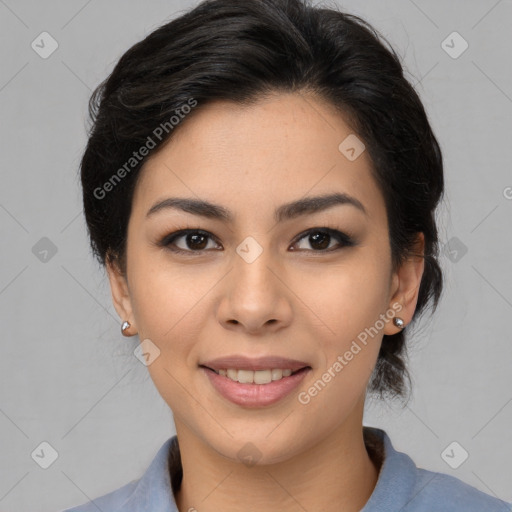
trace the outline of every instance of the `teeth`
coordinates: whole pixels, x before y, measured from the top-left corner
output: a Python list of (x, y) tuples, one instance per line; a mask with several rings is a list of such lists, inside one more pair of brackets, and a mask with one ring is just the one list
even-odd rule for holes
[(215, 372), (230, 379), (241, 383), (246, 383), (265, 384), (291, 375), (292, 371), (291, 369), (278, 369), (253, 371), (249, 370), (222, 369)]

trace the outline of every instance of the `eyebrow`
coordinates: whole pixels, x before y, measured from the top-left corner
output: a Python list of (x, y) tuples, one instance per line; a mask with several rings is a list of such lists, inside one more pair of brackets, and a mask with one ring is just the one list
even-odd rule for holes
[[(303, 215), (316, 213), (340, 205), (352, 205), (367, 216), (369, 215), (362, 203), (357, 199), (345, 193), (332, 193), (334, 194), (308, 197), (284, 204), (277, 208), (274, 213), (274, 221), (279, 222), (293, 219)], [(146, 218), (151, 216), (159, 212), (169, 209), (175, 209), (196, 215), (229, 223), (233, 223), (234, 217), (232, 212), (224, 207), (204, 200), (199, 200), (192, 198), (187, 198), (169, 197), (157, 202), (147, 211)]]

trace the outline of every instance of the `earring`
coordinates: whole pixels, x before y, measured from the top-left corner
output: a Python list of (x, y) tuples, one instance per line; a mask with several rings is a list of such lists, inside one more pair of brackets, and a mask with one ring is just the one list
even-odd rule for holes
[(123, 335), (128, 336), (125, 333), (125, 332), (131, 325), (128, 321), (124, 321), (121, 326), (121, 331)]
[(404, 323), (403, 319), (402, 319), (398, 317), (394, 317), (393, 320), (394, 325), (399, 328), (402, 329), (404, 328)]

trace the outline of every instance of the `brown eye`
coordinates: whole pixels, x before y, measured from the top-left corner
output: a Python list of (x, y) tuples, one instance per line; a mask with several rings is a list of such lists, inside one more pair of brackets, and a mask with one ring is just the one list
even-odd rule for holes
[(205, 235), (199, 234), (190, 233), (190, 234), (185, 235), (185, 244), (191, 248), (195, 250), (199, 250), (205, 248), (207, 244), (207, 238)]
[[(334, 229), (326, 228), (314, 228), (302, 234), (295, 244), (295, 245), (302, 240), (306, 240), (314, 252), (328, 252), (355, 245), (355, 242), (346, 234)], [(333, 241), (338, 242), (338, 248), (334, 244), (334, 248), (330, 245)], [(304, 250), (304, 248), (300, 248), (299, 250)], [(305, 250), (309, 250), (306, 246)]]
[(323, 250), (328, 248), (330, 244), (331, 238), (329, 234), (321, 232), (317, 232), (309, 235), (309, 241), (312, 245), (313, 248)]
[[(174, 252), (183, 253), (203, 252), (207, 249), (217, 248), (217, 246), (213, 240), (211, 234), (205, 231), (188, 229), (189, 230), (182, 230), (169, 234), (161, 241), (159, 245), (163, 246)], [(213, 242), (213, 246), (208, 247), (209, 242)]]
[[(177, 231), (166, 236), (159, 242), (159, 245), (168, 249), (173, 252), (192, 255), (194, 253), (198, 255), (209, 250), (218, 250), (220, 246), (212, 234), (202, 230), (196, 229), (186, 229)], [(292, 251), (298, 250), (293, 248), (303, 240), (311, 247), (299, 247), (299, 251), (319, 252), (317, 253), (332, 252), (348, 247), (356, 245), (356, 242), (349, 236), (342, 232), (335, 229), (327, 228), (315, 228), (302, 233), (292, 247)]]

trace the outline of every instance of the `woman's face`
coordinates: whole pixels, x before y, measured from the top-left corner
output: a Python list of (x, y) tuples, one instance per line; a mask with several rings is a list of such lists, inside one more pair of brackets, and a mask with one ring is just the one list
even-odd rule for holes
[[(392, 304), (402, 304), (401, 316), (407, 323), (415, 307), (415, 296), (407, 308), (397, 275), (391, 273), (391, 258), (385, 202), (370, 173), (370, 160), (360, 143), (344, 120), (327, 105), (307, 95), (280, 94), (248, 107), (220, 101), (206, 106), (183, 121), (173, 139), (145, 163), (136, 190), (128, 229), (126, 281), (108, 269), (117, 310), (139, 335), (150, 355), (148, 369), (158, 390), (172, 410), (178, 432), (186, 430), (219, 453), (235, 461), (239, 450), (249, 441), (259, 449), (260, 463), (283, 460), (312, 446), (352, 421), (360, 423), (366, 387), (376, 361), (383, 334), (395, 334), (399, 329), (392, 325)], [(283, 357), (306, 362), (310, 367), (297, 387), (280, 399), (268, 405), (236, 404), (219, 393), (200, 364), (216, 358), (233, 355)], [(150, 209), (170, 197), (210, 202), (229, 214), (230, 220), (214, 216), (211, 209), (200, 215), (171, 206)], [(282, 208), (285, 204), (335, 194), (350, 196), (361, 208), (350, 202), (330, 202), (328, 207)], [(170, 241), (169, 235), (183, 229), (202, 230), (194, 236), (181, 236)], [(351, 243), (335, 238), (338, 231), (350, 237)], [(413, 283), (419, 285), (420, 271)]]

